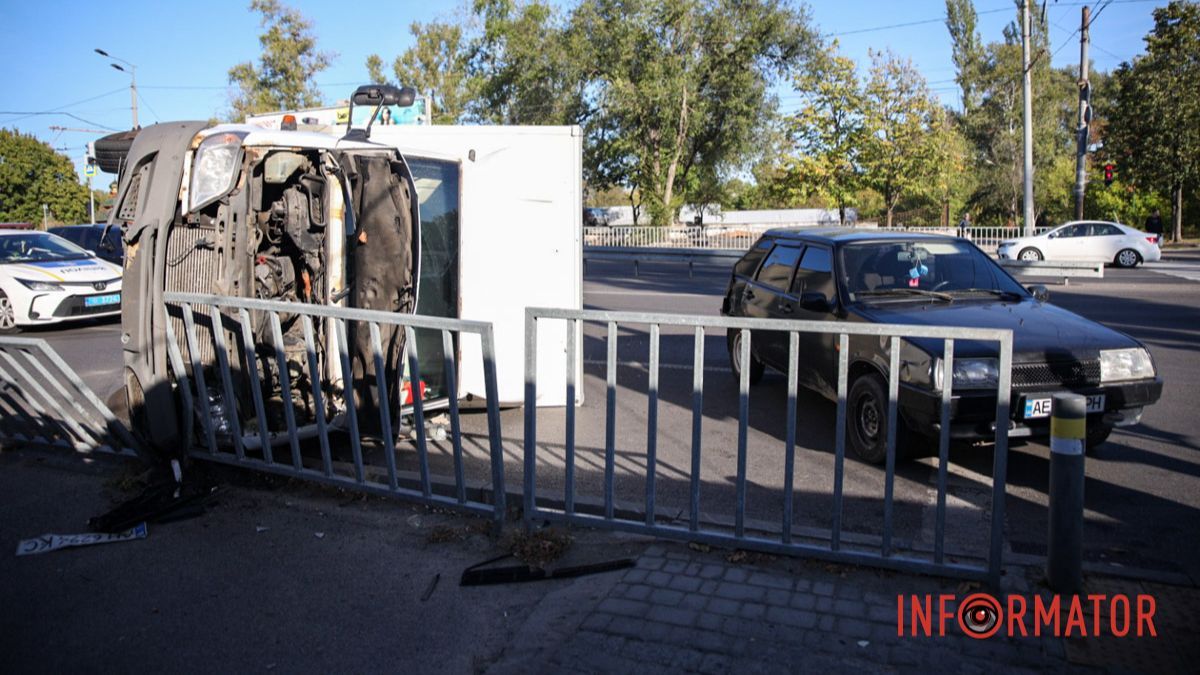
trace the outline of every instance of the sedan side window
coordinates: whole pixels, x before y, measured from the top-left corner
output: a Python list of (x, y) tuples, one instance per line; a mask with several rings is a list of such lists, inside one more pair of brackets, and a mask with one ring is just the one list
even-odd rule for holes
[(1125, 234), (1120, 229), (1113, 225), (1107, 224), (1093, 224), (1093, 234), (1097, 236), (1119, 236)]
[(821, 293), (827, 300), (832, 300), (834, 296), (834, 283), (832, 275), (832, 258), (830, 249), (820, 247), (810, 246), (806, 248), (797, 270), (791, 289), (791, 294), (798, 297), (805, 293)]
[(770, 253), (760, 269), (757, 280), (758, 282), (772, 287), (780, 291), (786, 291), (791, 281), (792, 273), (803, 249), (799, 247), (783, 245), (777, 245)]

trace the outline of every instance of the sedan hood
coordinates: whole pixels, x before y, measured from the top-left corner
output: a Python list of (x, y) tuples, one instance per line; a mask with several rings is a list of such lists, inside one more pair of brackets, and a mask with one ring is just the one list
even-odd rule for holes
[[(1100, 350), (1141, 346), (1132, 338), (1056, 306), (1029, 299), (1018, 302), (984, 301), (972, 299), (932, 303), (900, 302), (857, 306), (852, 311), (869, 322), (922, 326), (944, 326), (1010, 329), (1013, 334), (1014, 363), (1096, 359)], [(955, 341), (955, 353), (959, 356), (994, 356), (998, 353), (995, 342)], [(942, 353), (942, 340), (915, 338), (908, 341), (934, 355)]]
[(110, 264), (94, 258), (85, 259), (47, 261), (43, 262), (15, 263), (6, 266), (6, 270), (11, 276), (27, 280), (66, 283), (79, 282), (108, 281), (121, 276), (121, 271)]

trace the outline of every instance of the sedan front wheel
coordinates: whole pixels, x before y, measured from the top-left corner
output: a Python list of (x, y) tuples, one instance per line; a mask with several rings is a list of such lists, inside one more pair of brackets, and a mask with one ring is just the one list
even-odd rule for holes
[(1034, 262), (1043, 260), (1043, 255), (1038, 249), (1030, 247), (1022, 250), (1018, 257), (1020, 261)]
[(0, 291), (0, 334), (11, 334), (19, 331), (15, 319), (15, 314), (10, 298), (2, 291)]

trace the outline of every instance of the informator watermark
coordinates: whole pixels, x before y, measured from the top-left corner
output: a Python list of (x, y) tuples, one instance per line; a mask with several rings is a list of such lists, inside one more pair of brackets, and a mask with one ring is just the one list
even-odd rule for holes
[(943, 637), (955, 630), (972, 638), (987, 639), (999, 634), (1010, 637), (1048, 636), (1057, 637), (1158, 637), (1154, 621), (1157, 605), (1153, 595), (1099, 594), (1065, 596), (1007, 595), (1003, 601), (988, 593), (974, 593), (961, 598), (953, 594), (897, 595), (897, 635), (901, 637)]

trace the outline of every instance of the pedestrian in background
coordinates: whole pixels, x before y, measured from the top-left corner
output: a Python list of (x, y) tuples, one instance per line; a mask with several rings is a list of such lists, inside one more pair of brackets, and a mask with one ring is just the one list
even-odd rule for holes
[(963, 214), (962, 218), (957, 226), (958, 230), (958, 237), (963, 238), (967, 238), (971, 227), (972, 226), (969, 212)]
[(1163, 242), (1163, 225), (1159, 210), (1155, 210), (1145, 221), (1144, 228), (1147, 233), (1157, 235), (1157, 242), (1160, 247)]

